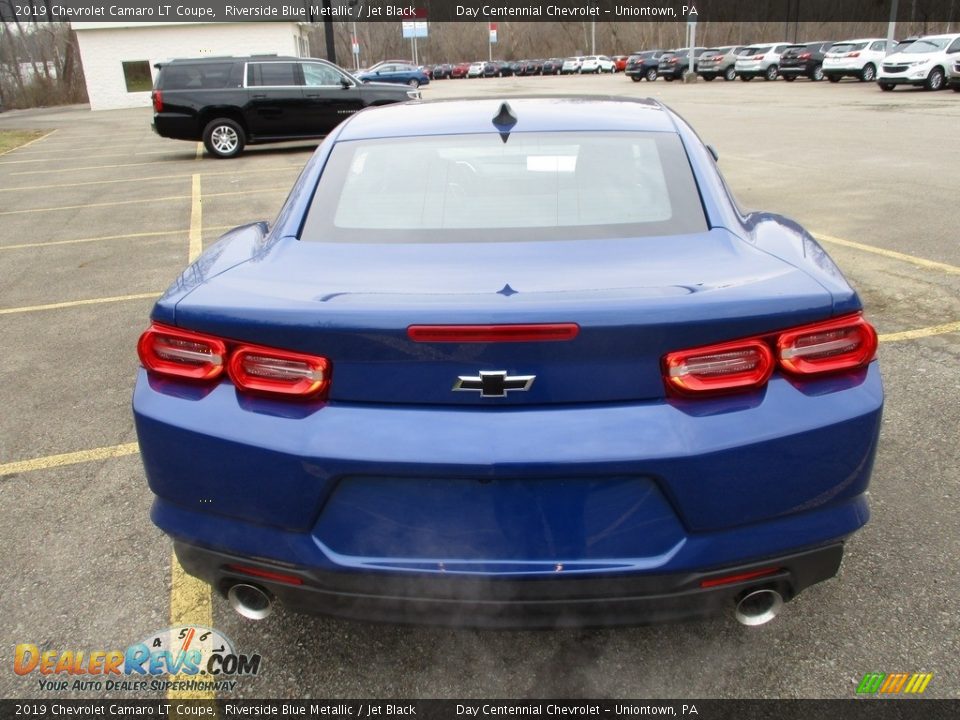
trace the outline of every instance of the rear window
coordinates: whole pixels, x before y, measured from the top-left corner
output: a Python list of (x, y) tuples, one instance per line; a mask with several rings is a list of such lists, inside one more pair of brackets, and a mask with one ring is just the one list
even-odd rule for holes
[(843, 43), (832, 46), (829, 50), (832, 53), (844, 53), (862, 50), (866, 47), (867, 43)]
[(166, 65), (162, 67), (158, 83), (159, 88), (165, 90), (206, 89), (220, 89), (228, 87), (238, 87), (242, 85), (242, 63), (226, 62), (228, 63), (205, 63)]
[(757, 55), (764, 55), (772, 49), (769, 45), (764, 47), (754, 48), (748, 48), (743, 51), (742, 55), (746, 57)]
[(498, 134), (476, 134), (338, 142), (321, 176), (302, 234), (302, 239), (332, 242), (473, 242), (572, 239), (686, 234), (706, 230), (706, 221), (692, 173), (679, 137), (671, 133), (513, 133), (505, 143)]

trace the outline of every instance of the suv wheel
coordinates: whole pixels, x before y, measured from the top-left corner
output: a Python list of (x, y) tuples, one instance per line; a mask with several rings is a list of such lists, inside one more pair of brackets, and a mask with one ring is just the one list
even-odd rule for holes
[(876, 69), (872, 63), (867, 63), (869, 64), (865, 65), (860, 74), (860, 80), (864, 82), (870, 82), (875, 79)]
[(924, 89), (931, 91), (936, 91), (943, 88), (944, 78), (943, 72), (939, 67), (935, 67), (930, 72), (924, 84)]
[(813, 71), (810, 78), (814, 81), (822, 81), (824, 78), (824, 73), (821, 65), (816, 65)]
[(770, 65), (766, 70), (764, 74), (764, 79), (767, 81), (772, 81), (777, 79), (779, 73), (778, 66), (774, 65)]
[(736, 77), (735, 67), (731, 66), (726, 69), (723, 76), (725, 81), (733, 81)]
[(208, 153), (217, 158), (231, 158), (241, 153), (245, 145), (245, 134), (243, 129), (236, 121), (226, 118), (217, 118), (207, 124), (203, 134), (203, 141)]
[(832, 83), (837, 83), (841, 80), (841, 76), (832, 74), (827, 76), (827, 79)]
[(420, 81), (415, 78), (411, 78), (407, 83), (407, 85), (413, 88), (418, 88), (420, 85)]
[(647, 81), (655, 81), (658, 76), (658, 69), (652, 68), (646, 72), (645, 77)]
[(882, 91), (892, 91), (894, 88), (894, 84), (890, 83), (879, 82), (879, 86)]
[(640, 82), (642, 79), (642, 77), (638, 75), (634, 75), (630, 76), (631, 80), (635, 82)]
[(754, 78), (750, 75), (742, 74), (739, 77), (741, 81), (745, 82), (749, 82)]

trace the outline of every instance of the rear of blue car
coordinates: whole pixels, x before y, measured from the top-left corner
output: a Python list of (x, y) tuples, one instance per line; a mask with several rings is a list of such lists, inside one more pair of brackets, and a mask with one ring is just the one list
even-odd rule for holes
[(292, 608), (364, 619), (494, 626), (632, 623), (695, 616), (739, 605), (743, 622), (759, 622), (806, 587), (836, 574), (844, 540), (868, 520), (866, 495), (884, 399), (874, 354), (877, 335), (862, 318), (858, 299), (820, 248), (800, 228), (778, 216), (737, 214), (707, 153), (689, 128), (663, 108), (625, 103), (565, 106), (562, 121), (548, 101), (518, 101), (504, 108), (489, 102), (412, 106), (359, 114), (328, 139), (307, 166), (273, 229), (257, 223), (231, 232), (187, 270), (155, 307), (152, 327), (142, 338), (134, 408), (143, 461), (155, 499), (152, 519), (172, 537), (185, 570), (210, 582), (248, 616), (260, 617), (273, 598)]

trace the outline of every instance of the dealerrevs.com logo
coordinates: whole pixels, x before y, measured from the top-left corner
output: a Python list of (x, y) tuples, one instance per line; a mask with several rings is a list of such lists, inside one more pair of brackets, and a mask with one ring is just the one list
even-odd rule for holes
[(216, 630), (199, 626), (183, 626), (160, 631), (122, 650), (42, 650), (35, 644), (24, 643), (16, 646), (13, 671), (20, 676), (38, 675), (39, 689), (46, 691), (149, 692), (166, 692), (172, 690), (197, 691), (233, 691), (239, 683), (236, 678), (256, 676), (261, 671), (261, 654), (238, 654), (230, 640)]
[(933, 673), (866, 673), (856, 689), (858, 695), (892, 695), (905, 694), (910, 695), (923, 694), (933, 677)]

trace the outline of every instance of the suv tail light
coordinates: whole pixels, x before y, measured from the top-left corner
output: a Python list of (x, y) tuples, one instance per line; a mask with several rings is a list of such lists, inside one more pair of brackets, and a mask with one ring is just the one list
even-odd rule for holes
[(332, 366), (328, 358), (301, 353), (233, 342), (204, 334), (153, 323), (140, 337), (137, 348), (141, 362), (148, 372), (161, 376), (207, 382), (218, 381), (226, 371), (239, 391), (265, 395), (317, 399), (326, 399), (330, 384)]
[(785, 371), (800, 375), (818, 374), (858, 368), (867, 364), (874, 356), (877, 345), (877, 334), (871, 325), (864, 320), (862, 316), (858, 315), (812, 325), (781, 333), (777, 341), (778, 362)]
[(275, 394), (311, 398), (325, 397), (330, 383), (330, 363), (326, 358), (256, 346), (242, 345), (232, 351), (228, 365), (229, 376), (239, 389), (257, 393)]
[(716, 394), (760, 389), (766, 383), (777, 365), (785, 372), (795, 376), (809, 376), (858, 369), (865, 366), (874, 358), (877, 346), (877, 334), (873, 327), (859, 313), (752, 338), (669, 353), (663, 357), (662, 366), (665, 385), (671, 394), (683, 396)]
[(797, 59), (802, 60), (806, 60), (810, 58), (812, 54), (808, 52), (797, 55)]
[(159, 113), (163, 111), (163, 104), (162, 91), (158, 90), (153, 90), (151, 96), (154, 112)]
[(223, 373), (227, 351), (226, 344), (221, 340), (196, 333), (159, 325), (153, 325), (140, 336), (137, 348), (139, 357), (146, 369), (158, 374), (181, 378), (209, 381), (218, 378)]
[(856, 52), (851, 52), (846, 54), (845, 57), (850, 58), (854, 58), (859, 57), (860, 53), (859, 51), (854, 51)]

